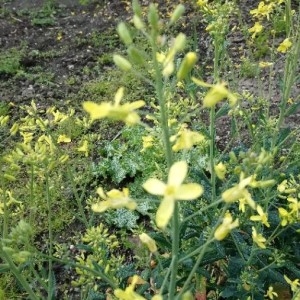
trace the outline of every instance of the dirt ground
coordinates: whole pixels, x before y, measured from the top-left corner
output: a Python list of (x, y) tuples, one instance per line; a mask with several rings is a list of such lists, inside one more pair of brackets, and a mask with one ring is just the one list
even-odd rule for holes
[[(11, 102), (17, 105), (29, 103), (33, 98), (39, 107), (54, 105), (65, 105), (69, 99), (78, 99), (78, 94), (84, 83), (97, 78), (108, 68), (112, 66), (111, 58), (104, 59), (105, 55), (110, 55), (112, 50), (121, 46), (115, 29), (117, 23), (121, 20), (129, 20), (131, 12), (129, 6), (130, 1), (114, 0), (110, 1), (104, 0), (92, 1), (87, 5), (81, 5), (78, 0), (63, 0), (57, 1), (35, 0), (1, 0), (0, 21), (0, 48), (2, 53), (10, 48), (14, 51), (12, 55), (19, 56), (17, 69), (11, 74), (0, 73), (0, 100), (4, 102)], [(211, 54), (203, 29), (200, 22), (201, 37), (199, 41), (199, 54), (208, 61)], [(224, 144), (228, 134), (230, 121), (225, 117), (219, 120), (218, 133), (220, 142)], [(258, 87), (254, 80), (250, 79), (241, 79), (237, 86), (239, 90), (245, 89), (251, 91), (257, 92)], [(277, 110), (279, 99), (279, 87), (277, 83), (272, 88), (271, 94), (274, 110)], [(233, 34), (230, 42), (236, 45), (236, 49), (243, 48), (244, 39)], [(256, 6), (255, 1), (248, 1), (246, 6), (241, 2), (242, 12), (247, 13), (250, 7)], [(299, 125), (299, 114), (292, 117), (290, 121), (293, 127)], [(282, 74), (283, 65), (279, 63), (276, 67), (279, 75)], [(149, 1), (140, 1), (147, 6)], [(299, 85), (295, 93), (299, 93)], [(236, 52), (237, 58), (241, 54)], [(266, 93), (270, 91), (267, 87)], [(164, 1), (155, 1), (164, 3)]]

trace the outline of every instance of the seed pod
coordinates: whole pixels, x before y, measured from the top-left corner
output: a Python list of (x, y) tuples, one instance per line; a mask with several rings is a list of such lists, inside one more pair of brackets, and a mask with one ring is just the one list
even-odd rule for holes
[(129, 71), (132, 67), (131, 63), (126, 59), (123, 57), (119, 55), (115, 54), (114, 56), (113, 54), (113, 60), (117, 67), (118, 67), (123, 71)]
[(132, 39), (129, 31), (127, 27), (124, 22), (120, 22), (117, 27), (117, 31), (121, 39), (124, 43), (124, 44), (128, 46), (128, 45), (132, 44)]
[(177, 73), (177, 77), (179, 81), (185, 79), (194, 66), (197, 60), (197, 56), (196, 53), (192, 52), (188, 52), (190, 53), (187, 53), (183, 60)]
[(185, 10), (185, 9), (184, 5), (181, 4), (177, 5), (177, 6), (172, 14), (170, 21), (170, 25), (171, 25), (178, 21), (178, 20), (183, 14)]

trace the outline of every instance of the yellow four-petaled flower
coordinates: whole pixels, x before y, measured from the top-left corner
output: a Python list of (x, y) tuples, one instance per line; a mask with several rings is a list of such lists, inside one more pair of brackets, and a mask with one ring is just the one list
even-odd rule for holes
[(165, 228), (172, 216), (174, 209), (176, 200), (193, 200), (199, 197), (203, 192), (203, 187), (197, 183), (182, 184), (187, 174), (188, 168), (186, 161), (179, 161), (172, 165), (169, 172), (167, 184), (158, 179), (152, 178), (147, 180), (143, 185), (144, 189), (149, 193), (154, 195), (163, 196), (163, 199), (157, 211), (156, 216), (156, 223), (159, 228)]

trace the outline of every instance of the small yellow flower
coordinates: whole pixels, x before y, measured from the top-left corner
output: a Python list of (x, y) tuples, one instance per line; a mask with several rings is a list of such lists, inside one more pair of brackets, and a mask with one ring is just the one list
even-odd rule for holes
[(240, 181), (239, 184), (238, 184), (233, 187), (228, 189), (222, 193), (222, 199), (227, 203), (231, 203), (237, 201), (241, 198), (249, 198), (249, 193), (246, 188), (247, 185), (249, 185), (253, 177), (254, 176), (250, 176), (246, 178), (243, 178), (245, 174), (241, 173)]
[(207, 93), (203, 100), (203, 106), (209, 108), (214, 106), (219, 102), (226, 98), (228, 98), (230, 106), (234, 106), (235, 105), (237, 101), (237, 97), (226, 88), (226, 83), (223, 82), (212, 85), (213, 84), (208, 84), (204, 82), (193, 77), (192, 79), (195, 84), (204, 87), (210, 87), (210, 89)]
[(283, 180), (277, 187), (277, 190), (281, 193), (282, 193), (287, 189), (288, 185), (288, 184), (287, 180)]
[(249, 32), (253, 34), (252, 35), (251, 38), (254, 39), (256, 35), (256, 34), (260, 33), (263, 29), (263, 26), (259, 23), (261, 22), (255, 22), (254, 26), (248, 29)]
[(292, 46), (292, 43), (289, 38), (287, 38), (278, 46), (277, 51), (282, 53), (286, 53), (288, 49)]
[(115, 96), (114, 103), (108, 102), (102, 102), (100, 105), (90, 101), (83, 102), (83, 108), (89, 113), (92, 120), (93, 121), (97, 119), (108, 118), (115, 120), (122, 121), (129, 125), (134, 125), (140, 121), (139, 115), (133, 110), (140, 108), (145, 105), (145, 102), (141, 100), (130, 103), (126, 103), (120, 106), (120, 102), (123, 96), (123, 88), (120, 88), (117, 92)]
[(258, 6), (257, 9), (251, 10), (250, 13), (251, 14), (256, 17), (258, 18), (265, 17), (269, 20), (269, 16), (273, 9), (274, 5), (274, 3), (266, 4), (262, 1), (261, 1)]
[(58, 41), (62, 40), (63, 37), (62, 32), (59, 32), (57, 35), (56, 40), (57, 38), (57, 42)]
[(81, 146), (77, 148), (77, 151), (81, 152), (85, 152), (84, 153), (86, 157), (88, 156), (88, 152), (89, 148), (88, 145), (88, 141), (86, 140), (84, 140), (82, 145)]
[(144, 233), (143, 233), (139, 235), (139, 237), (142, 243), (146, 244), (146, 245), (151, 253), (153, 253), (157, 251), (157, 248), (155, 240), (151, 238), (148, 234)]
[(196, 132), (192, 131), (188, 129), (182, 128), (184, 129), (180, 130), (178, 139), (177, 139), (175, 144), (173, 145), (172, 150), (176, 152), (185, 149), (190, 149), (195, 145), (200, 143), (204, 140), (204, 136)]
[(274, 293), (274, 289), (271, 285), (268, 289), (267, 293), (266, 293), (265, 297), (267, 297), (272, 300), (274, 299), (274, 295), (277, 299), (278, 295), (275, 291)]
[(291, 202), (289, 204), (289, 208), (291, 209), (291, 213), (296, 213), (294, 214), (298, 215), (298, 211), (300, 210), (300, 203), (297, 199), (297, 198), (289, 196), (288, 198), (287, 196), (287, 201)]
[(226, 165), (224, 165), (221, 161), (220, 163), (214, 166), (214, 169), (218, 178), (222, 180), (226, 179), (225, 178), (226, 172), (227, 171), (226, 169)]
[(281, 221), (281, 226), (285, 226), (293, 220), (293, 219), (290, 214), (287, 210), (281, 207), (279, 207), (278, 210)]
[(132, 281), (130, 285), (123, 290), (119, 289), (119, 288), (114, 291), (114, 295), (120, 300), (147, 300), (134, 291), (135, 287), (138, 283), (140, 279), (140, 277), (136, 275), (134, 275), (132, 279)]
[(102, 188), (101, 187), (97, 189), (97, 192), (102, 199), (105, 201), (101, 201), (92, 205), (92, 210), (100, 213), (105, 211), (108, 209), (129, 208), (127, 209), (134, 210), (137, 206), (136, 202), (129, 197), (129, 192), (128, 188), (123, 188), (123, 190), (121, 191), (114, 189), (113, 189), (105, 194)]
[(266, 247), (265, 242), (266, 244), (266, 239), (261, 235), (263, 234), (258, 234), (255, 228), (256, 227), (252, 227), (252, 236), (253, 240), (260, 248), (265, 249)]
[(297, 292), (299, 290), (300, 286), (300, 284), (299, 279), (295, 279), (293, 282), (291, 279), (289, 279), (285, 274), (284, 277), (286, 281), (290, 286), (292, 291), (295, 292)]
[(199, 197), (203, 192), (203, 187), (196, 183), (182, 184), (187, 174), (188, 168), (186, 161), (179, 161), (172, 165), (169, 171), (168, 180), (167, 184), (157, 179), (153, 178), (148, 179), (143, 185), (143, 188), (149, 193), (155, 195), (163, 196), (163, 199), (157, 211), (156, 216), (156, 223), (159, 228), (165, 228), (171, 218), (173, 213), (176, 200), (193, 200)]
[(143, 143), (143, 147), (141, 151), (142, 152), (146, 150), (144, 149), (151, 148), (153, 146), (154, 138), (153, 136), (149, 135), (147, 136), (143, 136), (142, 139)]
[(71, 141), (71, 139), (67, 136), (64, 134), (63, 135), (59, 135), (58, 140), (57, 138), (57, 143), (70, 143)]
[(252, 216), (251, 215), (250, 220), (255, 221), (259, 221), (264, 225), (268, 227), (270, 227), (270, 224), (268, 222), (268, 216), (267, 214), (263, 212), (263, 210), (260, 205), (257, 205), (257, 206), (256, 210), (257, 208), (258, 215)]
[(198, 0), (197, 3), (197, 5), (201, 7), (207, 5), (208, 1), (209, 0)]
[(224, 216), (222, 224), (219, 225), (216, 230), (214, 234), (215, 239), (220, 241), (221, 240), (225, 239), (228, 234), (229, 234), (231, 230), (239, 226), (239, 221), (237, 218), (234, 222), (230, 212), (226, 212), (225, 216)]

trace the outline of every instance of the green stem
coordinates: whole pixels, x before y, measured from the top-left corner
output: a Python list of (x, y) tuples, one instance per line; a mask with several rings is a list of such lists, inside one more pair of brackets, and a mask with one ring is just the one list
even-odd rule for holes
[(212, 107), (210, 111), (210, 123), (209, 127), (210, 135), (210, 158), (211, 178), (211, 190), (212, 188), (211, 195), (211, 203), (213, 203), (215, 201), (216, 197), (216, 174), (214, 169), (215, 163), (215, 121), (216, 117), (215, 111), (215, 107)]
[(22, 275), (21, 273), (17, 267), (14, 263), (9, 254), (7, 254), (3, 249), (1, 244), (0, 246), (0, 255), (9, 266), (10, 270), (14, 275), (24, 289), (28, 294), (31, 300), (39, 300), (39, 299), (35, 294), (29, 284)]
[(46, 172), (46, 196), (48, 212), (48, 229), (49, 247), (48, 252), (49, 256), (48, 263), (48, 290), (47, 292), (48, 296), (48, 300), (52, 300), (52, 290), (51, 292), (52, 285), (52, 261), (53, 245), (53, 241), (52, 222), (52, 212), (51, 201), (49, 185), (49, 179), (47, 169)]
[[(158, 62), (156, 58), (157, 48), (156, 43), (157, 33), (153, 31), (151, 39), (152, 48), (152, 52), (155, 74), (155, 87), (160, 109), (160, 125), (162, 130), (163, 136), (163, 140), (165, 148), (165, 153), (168, 170), (170, 169), (173, 163), (173, 158), (171, 145), (170, 140), (170, 135), (168, 123), (168, 111), (165, 97), (164, 88), (164, 80), (162, 74), (161, 69)], [(171, 232), (172, 240), (172, 261), (173, 261), (170, 278), (169, 291), (169, 300), (174, 299), (174, 295), (176, 290), (176, 280), (178, 269), (178, 263), (179, 241), (179, 210), (178, 203), (175, 202), (175, 205), (172, 220), (172, 234)]]
[(201, 262), (206, 252), (209, 245), (214, 241), (215, 241), (214, 234), (217, 228), (220, 224), (221, 220), (224, 216), (228, 207), (228, 204), (224, 205), (224, 206), (220, 215), (220, 219), (219, 220), (212, 229), (208, 238), (206, 242), (200, 247), (180, 260), (180, 262), (188, 258), (193, 255), (195, 255), (197, 250), (201, 250), (194, 265), (180, 292), (177, 296), (176, 299), (181, 299), (181, 295), (185, 292), (189, 285)]
[[(286, 115), (288, 101), (290, 97), (293, 85), (297, 77), (297, 68), (300, 57), (300, 38), (299, 21), (295, 27), (297, 31), (293, 40), (293, 45), (291, 51), (287, 55), (285, 64), (283, 84), (283, 88), (280, 106), (280, 111), (278, 120), (277, 125), (277, 130), (276, 130), (272, 140), (272, 145), (274, 148), (278, 134), (278, 133), (285, 119)], [(286, 8), (286, 16), (289, 16), (291, 14), (290, 7), (290, 1), (287, 1)], [(289, 24), (287, 28), (288, 36), (290, 35), (291, 29)]]

